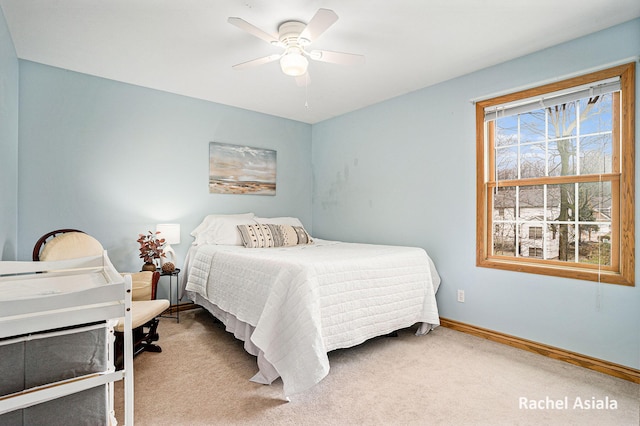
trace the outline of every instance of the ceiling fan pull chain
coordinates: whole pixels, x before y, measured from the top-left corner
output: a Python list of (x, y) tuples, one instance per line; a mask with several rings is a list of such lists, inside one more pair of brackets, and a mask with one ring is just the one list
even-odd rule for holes
[(308, 111), (310, 108), (308, 102), (308, 74), (306, 74), (305, 77), (305, 107)]

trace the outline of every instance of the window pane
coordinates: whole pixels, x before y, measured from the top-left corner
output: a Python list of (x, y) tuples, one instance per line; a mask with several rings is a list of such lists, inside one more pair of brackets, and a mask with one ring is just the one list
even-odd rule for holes
[(611, 232), (611, 181), (582, 183), (578, 185), (579, 227), (578, 241), (579, 247), (579, 262), (583, 263), (607, 265), (611, 264), (610, 252)]
[(573, 220), (575, 209), (575, 184), (562, 184), (558, 185), (547, 185), (547, 219), (555, 221), (568, 221)]
[[(604, 239), (600, 241), (589, 241), (580, 239), (579, 242), (579, 262), (582, 263), (606, 266), (610, 266), (611, 264), (610, 247), (611, 249), (610, 239)], [(582, 231), (580, 235), (583, 235)]]
[(544, 186), (540, 185), (535, 186), (524, 186), (519, 188), (519, 217), (524, 220), (531, 221), (542, 221), (544, 218)]
[(496, 149), (496, 163), (497, 178), (498, 180), (517, 179), (518, 162), (518, 148), (516, 145), (515, 147), (511, 147)]
[(576, 113), (576, 103), (574, 102), (567, 103), (553, 106), (546, 109), (549, 122), (549, 126), (548, 130), (549, 138), (558, 139), (576, 135), (577, 130)]
[(515, 244), (516, 236), (515, 232), (516, 202), (516, 187), (500, 187), (493, 190), (493, 214), (494, 226), (492, 238), (493, 254), (504, 256), (515, 256)]
[(521, 143), (527, 142), (544, 141), (546, 138), (545, 117), (545, 113), (543, 109), (519, 115), (520, 121), (520, 131), (521, 135), (520, 139)]
[(578, 189), (579, 221), (584, 222), (611, 222), (611, 209), (612, 205), (611, 190), (611, 182), (607, 181), (599, 182), (578, 183)]
[(514, 220), (516, 216), (516, 187), (501, 187), (494, 190), (493, 207), (494, 207), (493, 216), (494, 220)]
[(559, 256), (559, 233), (560, 229), (557, 223), (551, 223), (547, 225), (547, 239), (545, 248), (546, 250), (546, 259), (552, 259), (557, 260)]
[(546, 161), (545, 143), (537, 143), (535, 144), (530, 144), (522, 145), (520, 149), (521, 163), (521, 173), (520, 178), (544, 177), (546, 173), (545, 167)]
[(576, 165), (576, 155), (577, 151), (576, 140), (574, 137), (549, 142), (549, 151), (548, 155), (549, 159), (549, 176), (562, 176), (575, 175), (577, 174)]
[(518, 120), (517, 116), (508, 116), (510, 117), (498, 118), (495, 122), (495, 146), (500, 147), (512, 145), (516, 145), (518, 142)]
[(556, 251), (556, 260), (571, 262), (575, 262), (575, 225), (563, 223), (557, 224), (557, 238), (553, 242), (553, 250)]
[(559, 185), (547, 185), (547, 207), (548, 205), (547, 218), (549, 220), (557, 220), (559, 216), (560, 206), (560, 189)]
[(611, 132), (597, 135), (584, 137), (580, 139), (580, 175), (607, 173), (612, 173), (612, 139)]
[(515, 257), (515, 223), (511, 222), (503, 222), (494, 224), (493, 237), (493, 255), (506, 256), (511, 256)]
[(612, 127), (612, 94), (609, 93), (593, 99), (583, 99), (579, 101), (580, 113), (580, 134), (587, 134), (611, 131)]
[(543, 250), (542, 228), (539, 224), (523, 223), (520, 227), (519, 252), (519, 256), (542, 258)]

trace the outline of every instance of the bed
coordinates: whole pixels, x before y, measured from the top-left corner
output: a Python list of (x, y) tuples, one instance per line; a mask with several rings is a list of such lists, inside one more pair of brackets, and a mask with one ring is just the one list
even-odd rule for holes
[(258, 373), (250, 380), (267, 385), (281, 376), (286, 399), (313, 386), (328, 374), (329, 364), (327, 353), (335, 349), (352, 347), (374, 337), (388, 334), (419, 323), (417, 334), (426, 334), (440, 322), (435, 297), (440, 280), (433, 262), (422, 248), (349, 243), (312, 239), (297, 218), (260, 218), (248, 213), (240, 215), (210, 215), (191, 234), (196, 238), (186, 258), (182, 287), (185, 296), (208, 310), (225, 325), (226, 329), (244, 342), (245, 351), (257, 357)]
[(0, 425), (44, 424), (53, 425), (96, 424), (117, 424), (113, 407), (113, 382), (124, 379), (125, 424), (133, 424), (133, 371), (131, 331), (125, 333), (124, 370), (114, 371), (113, 327), (122, 316), (126, 326), (131, 330), (131, 280), (117, 273), (105, 253), (99, 256), (52, 262), (0, 262)]

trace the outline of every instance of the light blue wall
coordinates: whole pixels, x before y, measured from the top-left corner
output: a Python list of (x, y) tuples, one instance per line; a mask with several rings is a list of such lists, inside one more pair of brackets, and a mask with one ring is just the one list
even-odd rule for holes
[[(442, 277), (442, 285), (437, 296), (441, 316), (640, 369), (640, 280), (635, 288), (481, 268), (475, 267), (475, 172), (475, 112), (471, 99), (562, 76), (640, 55), (640, 19), (625, 24), (564, 44), (314, 125), (312, 136), (313, 145), (314, 195), (313, 205), (314, 235), (321, 238), (378, 243), (413, 245), (424, 247), (434, 260)], [(466, 303), (456, 302), (457, 289), (465, 290)], [(640, 108), (636, 108), (636, 123), (640, 123)]]
[[(632, 288), (479, 268), (475, 267), (475, 134), (473, 98), (561, 76), (640, 54), (640, 19), (593, 35), (407, 95), (312, 126), (229, 107), (106, 80), (20, 60), (19, 111), (19, 148), (15, 131), (0, 129), (2, 178), (0, 241), (4, 238), (4, 253), (15, 252), (15, 189), (5, 192), (4, 177), (13, 187), (18, 179), (18, 259), (29, 259), (34, 241), (43, 233), (59, 227), (79, 227), (101, 239), (119, 270), (134, 270), (139, 267), (135, 238), (159, 222), (181, 222), (183, 243), (175, 247), (182, 260), (190, 241), (188, 234), (206, 214), (252, 211), (265, 216), (298, 215), (317, 237), (353, 241), (424, 246), (433, 258), (444, 280), (438, 296), (440, 315), (640, 369), (640, 286)], [(209, 195), (207, 186), (209, 140), (278, 150), (278, 196)], [(0, 56), (0, 75), (8, 80), (8, 92), (18, 94), (14, 81), (18, 66), (8, 44), (2, 44), (9, 54)], [(455, 302), (456, 289), (466, 290), (466, 304)], [(17, 120), (15, 104), (8, 96), (10, 121)], [(6, 34), (6, 27), (0, 23), (0, 34)]]
[[(311, 125), (77, 73), (27, 61), (20, 61), (19, 226), (19, 259), (29, 260), (34, 243), (42, 235), (51, 230), (68, 227), (84, 230), (100, 240), (117, 268), (122, 271), (138, 270), (141, 264), (136, 237), (162, 222), (181, 223), (182, 244), (175, 246), (179, 267), (193, 238), (188, 235), (207, 214), (236, 213), (251, 211), (263, 216), (291, 215), (299, 217), (311, 230)], [(208, 194), (208, 150), (210, 140), (277, 150), (277, 196)]]
[(17, 167), (18, 143), (18, 79), (19, 67), (13, 43), (10, 36), (3, 12), (0, 9), (0, 260), (16, 260), (17, 252), (17, 233), (18, 171)]

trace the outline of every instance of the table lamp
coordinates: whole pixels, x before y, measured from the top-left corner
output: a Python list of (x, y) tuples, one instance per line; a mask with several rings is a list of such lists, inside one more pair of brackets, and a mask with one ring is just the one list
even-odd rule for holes
[(159, 232), (159, 238), (164, 238), (165, 240), (164, 253), (166, 257), (161, 259), (161, 263), (172, 262), (175, 266), (176, 262), (176, 257), (175, 252), (171, 246), (171, 244), (180, 244), (180, 224), (157, 224), (156, 231)]

